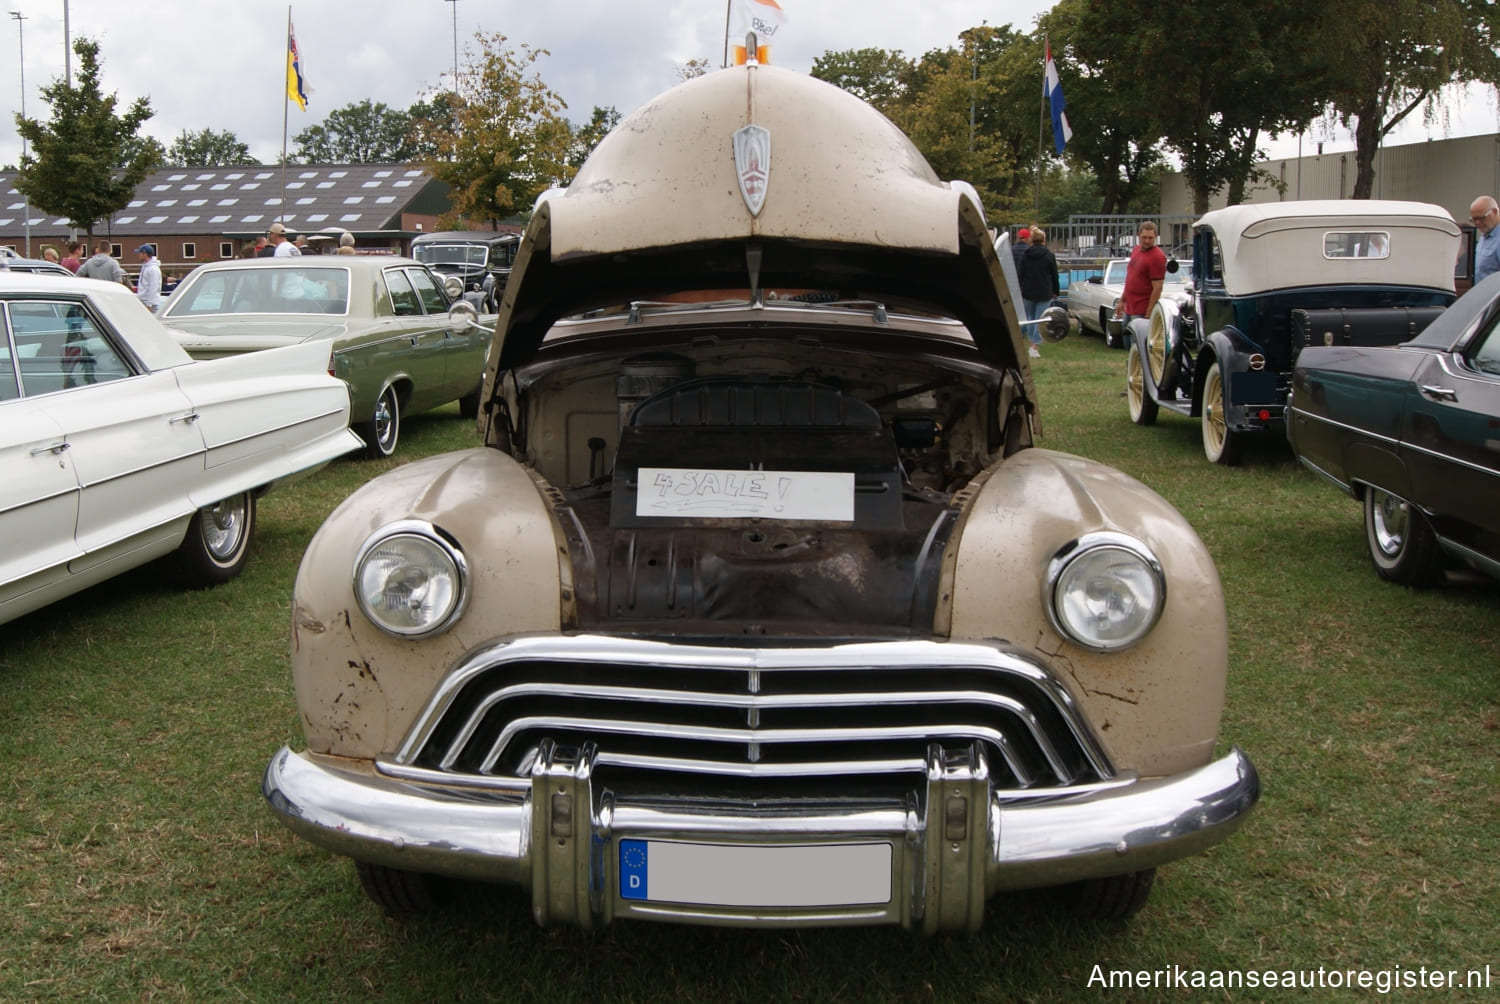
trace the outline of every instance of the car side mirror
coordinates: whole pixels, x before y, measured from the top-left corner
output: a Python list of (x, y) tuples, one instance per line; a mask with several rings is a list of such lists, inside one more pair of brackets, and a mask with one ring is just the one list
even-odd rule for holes
[(457, 299), (450, 307), (448, 312), (451, 321), (455, 322), (459, 327), (478, 326), (478, 312), (475, 306), (467, 300)]

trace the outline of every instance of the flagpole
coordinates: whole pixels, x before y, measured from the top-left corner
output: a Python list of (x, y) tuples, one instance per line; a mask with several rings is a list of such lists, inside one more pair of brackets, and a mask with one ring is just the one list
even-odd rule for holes
[(729, 64), (728, 60), (729, 56), (729, 35), (731, 12), (733, 0), (726, 0), (726, 8), (722, 68), (727, 68)]
[[(1040, 224), (1041, 220), (1041, 154), (1041, 141), (1047, 126), (1047, 66), (1046, 57), (1043, 57), (1043, 65), (1041, 65), (1041, 106), (1037, 111), (1037, 200), (1032, 208), (1035, 224)], [(1043, 38), (1043, 54), (1051, 46), (1045, 34)]]
[[(281, 89), (283, 100), (283, 136), (281, 182), (281, 196), (277, 221), (285, 221), (285, 203), (287, 162), (287, 145), (289, 106), (290, 97), (287, 86), (287, 73), (285, 68), (281, 75)], [(289, 3), (286, 37), (284, 41), (282, 57), (283, 64), (289, 57), (292, 35), (292, 7)]]

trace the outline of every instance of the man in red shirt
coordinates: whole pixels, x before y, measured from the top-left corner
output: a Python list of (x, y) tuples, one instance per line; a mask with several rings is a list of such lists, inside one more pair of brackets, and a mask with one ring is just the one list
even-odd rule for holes
[(1138, 228), (1138, 243), (1131, 253), (1122, 298), (1123, 319), (1127, 327), (1132, 318), (1147, 316), (1160, 297), (1165, 279), (1167, 261), (1165, 253), (1157, 246), (1157, 228), (1155, 222), (1143, 221)]

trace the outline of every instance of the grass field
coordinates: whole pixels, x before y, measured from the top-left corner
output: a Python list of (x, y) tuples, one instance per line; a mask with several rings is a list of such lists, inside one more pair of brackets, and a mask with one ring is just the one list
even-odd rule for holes
[[(455, 905), (429, 918), (390, 920), (361, 895), (348, 865), (284, 832), (259, 798), (261, 769), (280, 744), (301, 745), (286, 657), (289, 590), (305, 544), (326, 513), (354, 487), (396, 462), (474, 443), (472, 427), (452, 410), (409, 420), (397, 461), (344, 461), (262, 503), (255, 553), (243, 577), (214, 591), (181, 593), (142, 569), (0, 628), (0, 1000), (505, 1001), (969, 1001), (1283, 999), (1285, 990), (1103, 990), (1090, 980), (1108, 970), (1326, 970), (1402, 971), (1491, 969), (1490, 989), (1404, 991), (1407, 999), (1497, 999), (1500, 975), (1500, 585), (1475, 577), (1422, 593), (1382, 584), (1367, 564), (1357, 506), (1297, 466), (1279, 437), (1251, 450), (1242, 469), (1214, 469), (1201, 456), (1197, 425), (1167, 414), (1150, 430), (1131, 426), (1124, 410), (1122, 354), (1077, 337), (1045, 348), (1037, 367), (1044, 445), (1105, 460), (1144, 480), (1188, 515), (1216, 557), (1229, 605), (1232, 673), (1220, 742), (1245, 747), (1262, 773), (1263, 802), (1241, 832), (1208, 854), (1163, 868), (1148, 908), (1130, 923), (1088, 924), (1054, 913), (1040, 896), (995, 899), (979, 935), (925, 939), (893, 929), (771, 932), (619, 924), (600, 932), (535, 928), (525, 897), (507, 890), (466, 892)], [(1325, 988), (1298, 996), (1347, 1000), (1351, 992)]]

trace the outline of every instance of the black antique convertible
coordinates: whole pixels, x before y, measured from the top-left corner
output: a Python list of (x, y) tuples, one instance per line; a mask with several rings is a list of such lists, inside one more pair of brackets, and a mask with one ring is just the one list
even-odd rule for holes
[(1387, 580), (1412, 585), (1436, 584), (1452, 564), (1465, 564), (1500, 578), (1500, 375), (1500, 276), (1493, 276), (1464, 295), (1416, 338), (1394, 347), (1309, 347), (1298, 356), (1288, 411), (1287, 434), (1301, 462), (1362, 502), (1368, 548), (1377, 573)]

